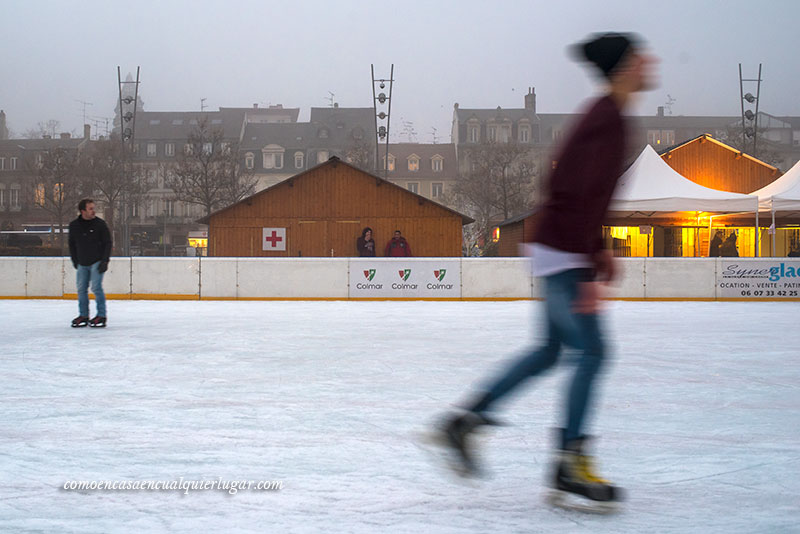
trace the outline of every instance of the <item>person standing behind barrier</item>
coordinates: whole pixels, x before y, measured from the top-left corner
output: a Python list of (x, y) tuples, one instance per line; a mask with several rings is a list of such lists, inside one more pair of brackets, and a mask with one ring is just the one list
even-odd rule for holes
[(400, 230), (396, 230), (394, 233), (394, 237), (390, 240), (385, 249), (385, 256), (390, 257), (409, 257), (413, 256), (410, 246), (406, 239), (401, 234)]
[[(91, 199), (82, 199), (77, 206), (81, 214), (69, 224), (69, 247), (72, 263), (76, 270), (76, 283), (78, 296), (79, 316), (73, 319), (71, 326), (76, 327), (90, 326), (95, 327), (105, 327), (107, 320), (106, 300), (102, 285), (103, 276), (108, 267), (112, 246), (112, 240), (109, 229), (105, 221), (95, 215), (95, 202)], [(89, 304), (88, 289), (91, 281), (91, 291), (95, 295), (97, 314), (93, 319), (89, 320)]]
[(720, 255), (723, 257), (738, 257), (739, 255), (737, 247), (737, 237), (735, 231), (728, 236), (722, 244), (720, 248)]
[(357, 239), (357, 250), (360, 257), (375, 257), (375, 243), (372, 235), (374, 231), (369, 227), (365, 227), (362, 232), (362, 236)]

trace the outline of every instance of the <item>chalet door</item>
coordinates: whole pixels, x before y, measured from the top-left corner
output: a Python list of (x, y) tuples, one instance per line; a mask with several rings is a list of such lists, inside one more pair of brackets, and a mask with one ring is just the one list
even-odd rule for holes
[(330, 256), (330, 251), (327, 245), (328, 241), (328, 222), (324, 220), (300, 220), (291, 227), (291, 234), (288, 239), (290, 255), (296, 257), (300, 256), (305, 257), (326, 257)]
[(359, 220), (335, 220), (329, 223), (329, 255), (337, 257), (344, 257), (359, 256), (358, 251), (356, 246), (356, 242), (363, 229)]

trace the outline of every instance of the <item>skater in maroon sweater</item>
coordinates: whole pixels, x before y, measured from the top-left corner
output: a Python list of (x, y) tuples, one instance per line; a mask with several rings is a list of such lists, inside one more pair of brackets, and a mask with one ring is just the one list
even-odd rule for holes
[(467, 403), (463, 412), (447, 414), (435, 433), (436, 441), (452, 453), (455, 468), (463, 475), (479, 474), (471, 442), (475, 433), (485, 426), (497, 424), (490, 413), (497, 403), (529, 378), (540, 375), (556, 363), (563, 344), (578, 349), (580, 356), (567, 391), (564, 425), (557, 438), (558, 453), (552, 481), (558, 499), (572, 494), (606, 506), (621, 499), (620, 490), (592, 472), (591, 459), (586, 453), (587, 436), (583, 433), (585, 416), (592, 403), (594, 381), (607, 353), (601, 334), (598, 284), (614, 279), (615, 272), (610, 251), (602, 249), (602, 223), (622, 169), (625, 149), (625, 127), (623, 114), (633, 94), (652, 87), (650, 69), (655, 59), (643, 53), (634, 36), (627, 34), (595, 35), (572, 48), (575, 55), (599, 69), (607, 88), (604, 95), (592, 102), (584, 116), (572, 130), (556, 159), (557, 165), (549, 176), (547, 199), (541, 210), (532, 246), (533, 272), (543, 279), (546, 322), (544, 333), (545, 343), (516, 360), (506, 372), (488, 382), (481, 394)]

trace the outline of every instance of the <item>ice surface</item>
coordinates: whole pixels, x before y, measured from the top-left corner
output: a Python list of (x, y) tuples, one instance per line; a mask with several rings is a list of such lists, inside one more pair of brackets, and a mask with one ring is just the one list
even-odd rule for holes
[[(207, 532), (500, 532), (703, 532), (800, 532), (800, 333), (797, 303), (611, 302), (607, 315), (613, 357), (601, 389), (602, 406), (589, 428), (600, 436), (596, 451), (601, 471), (630, 492), (623, 514), (600, 517), (548, 508), (543, 502), (549, 462), (551, 428), (559, 423), (560, 389), (571, 359), (502, 406), (499, 415), (512, 424), (485, 437), (484, 459), (494, 477), (469, 485), (450, 477), (413, 437), (535, 339), (530, 325), (538, 320), (538, 304), (527, 302), (212, 302), (110, 301), (108, 329), (69, 328), (78, 306), (70, 301), (0, 300), (3, 339), (0, 371), (0, 528), (4, 532)], [(274, 492), (81, 492), (58, 489), (68, 480), (172, 480), (179, 479), (282, 480), (285, 488)]]

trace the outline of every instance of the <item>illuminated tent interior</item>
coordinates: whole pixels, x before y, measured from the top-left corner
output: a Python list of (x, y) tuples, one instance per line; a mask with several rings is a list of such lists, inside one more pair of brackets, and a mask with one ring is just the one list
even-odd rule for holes
[(770, 229), (769, 252), (774, 256), (784, 256), (793, 251), (800, 254), (800, 161), (781, 177), (770, 184), (752, 193), (759, 198), (759, 210), (770, 212), (771, 230)]
[[(727, 240), (735, 244), (726, 246), (725, 255), (758, 256), (756, 238), (758, 196), (721, 191), (702, 186), (686, 178), (674, 170), (648, 145), (620, 179), (610, 205), (604, 237), (617, 256), (659, 256), (696, 257), (722, 254), (720, 244)], [(755, 226), (733, 228), (725, 226), (723, 214), (755, 214)]]

